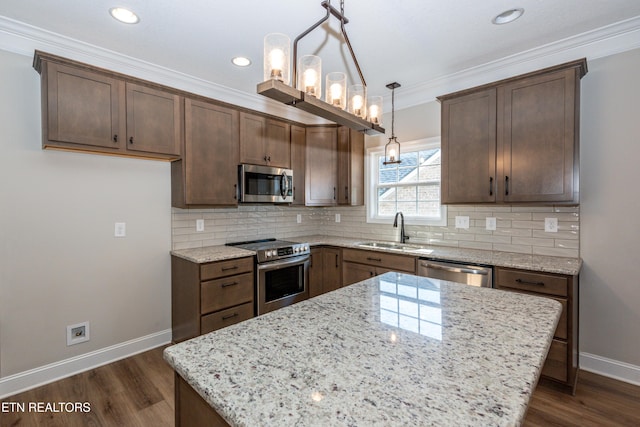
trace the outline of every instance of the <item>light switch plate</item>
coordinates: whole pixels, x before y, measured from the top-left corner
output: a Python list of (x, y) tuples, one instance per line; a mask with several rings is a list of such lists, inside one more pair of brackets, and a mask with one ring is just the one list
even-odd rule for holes
[(497, 230), (496, 229), (497, 223), (497, 219), (494, 217), (486, 217), (486, 230), (493, 231)]
[(555, 233), (558, 232), (558, 219), (556, 218), (545, 218), (545, 232), (551, 232)]
[(117, 237), (126, 237), (126, 223), (122, 222), (117, 222), (115, 223), (114, 236)]
[(455, 219), (455, 228), (466, 229), (470, 228), (469, 227), (469, 216), (456, 216)]
[(296, 220), (299, 225), (302, 221), (302, 217), (301, 214), (297, 214), (296, 216)]
[(336, 223), (340, 223), (341, 221), (341, 214), (337, 213), (335, 215), (335, 221)]

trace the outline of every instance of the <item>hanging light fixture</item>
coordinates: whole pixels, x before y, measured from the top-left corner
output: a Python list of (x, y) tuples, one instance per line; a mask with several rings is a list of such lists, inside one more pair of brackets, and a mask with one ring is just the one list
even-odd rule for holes
[[(321, 5), (326, 11), (326, 15), (298, 36), (293, 42), (293, 58), (289, 62), (288, 47), (265, 39), (264, 60), (264, 71), (265, 81), (257, 85), (257, 93), (275, 100), (356, 130), (368, 133), (385, 133), (378, 116), (371, 115), (371, 121), (367, 112), (366, 83), (345, 30), (345, 25), (349, 22), (344, 13), (344, 0), (340, 0), (340, 11), (331, 6), (330, 0), (321, 1)], [(331, 72), (326, 76), (325, 99), (321, 100), (321, 93), (320, 58), (305, 55), (298, 62), (298, 42), (307, 35), (331, 17), (332, 15), (340, 21), (341, 34), (350, 52), (362, 84), (350, 86), (350, 95), (351, 99), (347, 99), (347, 88), (346, 75), (341, 72)], [(291, 62), (293, 69), (290, 87), (288, 76), (288, 69), (278, 68), (273, 63), (287, 67)], [(374, 111), (381, 113), (381, 105), (376, 105)], [(297, 73), (301, 70), (301, 76)]]
[(383, 163), (384, 165), (393, 164), (397, 164), (401, 163), (400, 156), (400, 143), (398, 142), (394, 132), (394, 116), (395, 112), (394, 97), (395, 89), (401, 86), (399, 83), (395, 82), (386, 85), (386, 87), (392, 90), (392, 108), (391, 131), (391, 136), (388, 142), (385, 146), (385, 159)]

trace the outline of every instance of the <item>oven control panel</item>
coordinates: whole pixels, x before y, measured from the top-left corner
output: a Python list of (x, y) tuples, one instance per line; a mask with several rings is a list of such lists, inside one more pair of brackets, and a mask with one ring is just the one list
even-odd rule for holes
[(275, 248), (267, 249), (263, 250), (263, 255), (265, 260), (273, 260), (295, 256), (310, 254), (310, 249), (308, 244), (297, 244), (290, 246), (284, 246)]

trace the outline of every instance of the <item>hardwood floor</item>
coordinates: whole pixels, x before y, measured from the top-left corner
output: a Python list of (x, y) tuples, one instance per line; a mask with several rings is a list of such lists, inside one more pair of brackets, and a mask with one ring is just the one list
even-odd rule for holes
[[(55, 382), (8, 398), (2, 401), (6, 405), (25, 404), (25, 411), (0, 411), (0, 427), (17, 426), (64, 426), (139, 426), (168, 427), (174, 425), (173, 370), (162, 360), (162, 347)], [(524, 426), (529, 427), (546, 426), (640, 426), (640, 387), (621, 382), (586, 372), (580, 372), (576, 396), (571, 396), (561, 387), (550, 381), (541, 380), (530, 404)], [(28, 412), (29, 402), (55, 403), (60, 402), (89, 402), (90, 412)]]

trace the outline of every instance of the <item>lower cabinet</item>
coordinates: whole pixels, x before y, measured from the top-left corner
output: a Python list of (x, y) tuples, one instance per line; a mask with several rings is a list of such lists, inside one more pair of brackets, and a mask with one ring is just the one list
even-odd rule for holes
[(342, 249), (331, 247), (317, 247), (311, 249), (311, 255), (309, 273), (309, 296), (313, 297), (342, 287)]
[(558, 274), (544, 273), (497, 267), (495, 273), (495, 287), (504, 290), (538, 295), (554, 299), (562, 304), (563, 308), (546, 361), (543, 367), (542, 375), (571, 387), (574, 393), (577, 378), (578, 358), (578, 276), (570, 276)]
[(172, 342), (180, 342), (239, 322), (254, 317), (254, 262), (252, 257), (241, 258), (201, 264), (195, 263), (172, 255)]
[(354, 249), (343, 249), (342, 254), (343, 263), (342, 270), (342, 282), (344, 286), (360, 281), (391, 271), (405, 272), (415, 274), (416, 270), (416, 257), (403, 255), (390, 254), (374, 251), (370, 251)]

